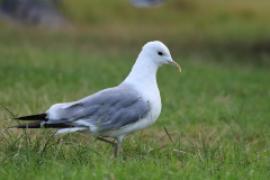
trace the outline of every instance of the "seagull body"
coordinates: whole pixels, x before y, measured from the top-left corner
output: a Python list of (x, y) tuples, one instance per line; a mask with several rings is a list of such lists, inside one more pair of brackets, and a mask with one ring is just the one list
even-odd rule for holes
[(162, 107), (160, 94), (156, 78), (157, 71), (160, 66), (164, 64), (173, 64), (181, 68), (172, 58), (168, 49), (164, 44), (159, 41), (153, 41), (145, 44), (142, 49), (131, 71), (124, 81), (115, 87), (105, 89), (77, 101), (65, 103), (54, 104), (45, 113), (34, 115), (18, 117), (17, 120), (31, 120), (32, 122), (26, 124), (15, 126), (18, 128), (38, 128), (42, 127), (53, 128), (58, 128), (57, 134), (76, 132), (88, 132), (97, 137), (111, 137), (116, 139), (115, 154), (117, 155), (123, 139), (127, 134), (146, 128), (155, 122), (158, 118), (161, 112), (161, 107)]

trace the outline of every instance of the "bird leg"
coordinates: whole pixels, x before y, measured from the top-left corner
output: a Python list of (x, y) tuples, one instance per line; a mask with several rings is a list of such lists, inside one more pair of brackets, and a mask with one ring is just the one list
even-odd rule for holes
[(95, 139), (111, 144), (114, 148), (114, 157), (117, 157), (120, 153), (122, 150), (122, 141), (124, 137), (125, 136), (122, 136), (116, 137), (116, 142), (114, 141), (112, 141), (100, 136), (99, 136)]
[(121, 148), (121, 144), (117, 143), (114, 145), (114, 157), (118, 157), (118, 156), (120, 153)]
[(105, 138), (99, 136), (99, 137), (96, 138), (96, 139), (110, 144), (114, 146), (116, 145), (116, 142), (109, 140)]
[(122, 150), (122, 143), (124, 136), (120, 136), (116, 138), (116, 144), (114, 146), (114, 156), (117, 157), (120, 153)]

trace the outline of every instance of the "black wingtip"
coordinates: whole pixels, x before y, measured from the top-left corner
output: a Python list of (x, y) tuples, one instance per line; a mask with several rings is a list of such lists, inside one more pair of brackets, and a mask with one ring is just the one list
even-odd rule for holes
[(62, 123), (52, 124), (48, 124), (40, 122), (31, 122), (33, 123), (29, 123), (17, 125), (9, 127), (7, 128), (12, 128), (25, 129), (30, 128), (28, 129), (39, 128), (71, 128), (75, 126), (67, 124)]
[(35, 123), (30, 123), (18, 125), (9, 127), (10, 128), (27, 129), (25, 128), (41, 128), (41, 126), (40, 122), (33, 122)]
[(19, 120), (37, 120), (41, 121), (42, 120), (46, 121), (47, 119), (47, 114), (46, 113), (42, 113), (40, 114), (25, 116), (17, 117), (14, 119)]

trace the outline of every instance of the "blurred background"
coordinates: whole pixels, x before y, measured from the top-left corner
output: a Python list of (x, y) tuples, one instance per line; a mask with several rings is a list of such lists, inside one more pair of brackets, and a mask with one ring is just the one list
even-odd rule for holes
[[(92, 143), (91, 138), (80, 135), (74, 136), (79, 138), (63, 137), (68, 144), (55, 142), (44, 154), (47, 158), (45, 162), (39, 155), (40, 149), (39, 140), (46, 137), (43, 132), (29, 131), (38, 141), (15, 143), (10, 143), (10, 132), (0, 137), (0, 163), (6, 165), (1, 172), (12, 179), (15, 177), (29, 179), (52, 176), (57, 179), (59, 172), (70, 176), (103, 177), (109, 172), (113, 174), (107, 177), (136, 177), (140, 179), (147, 177), (164, 177), (169, 180), (177, 175), (191, 179), (209, 179), (212, 175), (218, 178), (226, 176), (230, 179), (243, 179), (243, 176), (248, 176), (252, 179), (269, 179), (270, 97), (270, 0), (112, 0), (0, 0), (0, 104), (11, 109), (15, 114), (22, 115), (43, 112), (53, 103), (74, 100), (85, 96), (107, 87), (116, 85), (126, 77), (144, 43), (151, 40), (162, 40), (170, 49), (173, 57), (183, 67), (181, 75), (172, 67), (161, 68), (158, 78), (163, 104), (161, 116), (156, 124), (147, 130), (128, 137), (124, 149), (129, 159), (123, 168), (121, 161), (107, 163), (111, 152), (109, 147), (102, 144)], [(5, 127), (16, 124), (7, 111), (0, 110), (0, 126)], [(163, 126), (167, 127), (175, 143), (171, 144), (166, 134), (161, 131)], [(93, 165), (91, 161), (78, 161), (77, 156), (88, 159), (95, 158), (97, 165)], [(13, 129), (14, 142), (21, 132)], [(93, 151), (98, 150), (102, 154), (102, 158)], [(92, 174), (91, 168), (98, 174)], [(140, 172), (134, 175), (134, 169)]]
[(79, 0), (75, 2), (71, 0), (1, 0), (1, 14), (0, 18), (1, 22), (1, 42), (5, 45), (5, 41), (17, 43), (28, 42), (40, 44), (42, 46), (57, 46), (66, 45), (84, 48), (88, 50), (98, 50), (102, 47), (102, 51), (119, 51), (119, 49), (126, 48), (124, 51), (139, 47), (148, 40), (159, 39), (169, 44), (172, 49), (174, 54), (197, 53), (226, 53), (244, 56), (244, 58), (239, 57), (238, 61), (251, 61), (250, 56), (257, 56), (257, 58), (253, 58), (252, 63), (259, 64), (263, 61), (267, 61), (265, 57), (269, 52), (270, 26), (268, 22), (270, 15), (269, 10), (270, 2), (266, 0), (252, 1), (254, 0), (207, 0), (203, 1), (197, 0), (126, 0), (108, 1), (93, 0), (89, 1), (85, 0)]

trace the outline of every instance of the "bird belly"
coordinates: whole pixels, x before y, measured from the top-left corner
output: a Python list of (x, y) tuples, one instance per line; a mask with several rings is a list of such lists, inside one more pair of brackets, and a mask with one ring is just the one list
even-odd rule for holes
[(149, 126), (155, 122), (158, 118), (161, 112), (161, 106), (162, 108), (161, 99), (159, 93), (160, 92), (151, 95), (153, 96), (147, 96), (152, 98), (148, 98), (148, 99), (150, 106), (150, 112), (143, 118), (134, 123), (130, 124), (127, 125), (119, 129), (108, 132), (106, 134), (109, 136), (115, 137), (128, 134), (145, 128)]
[(105, 133), (105, 136), (117, 137), (119, 136), (126, 135), (133, 132), (143, 129), (151, 125), (156, 121), (159, 116), (161, 108), (156, 107), (158, 108), (157, 109), (153, 108), (152, 109), (146, 116), (146, 117), (141, 119), (134, 123), (126, 125), (119, 129), (113, 130)]
[(137, 131), (145, 128), (151, 125), (153, 122), (146, 118), (144, 118), (140, 120), (135, 123), (124, 126), (119, 129), (113, 130), (105, 133), (105, 136), (117, 137), (119, 136), (126, 135), (135, 131)]

